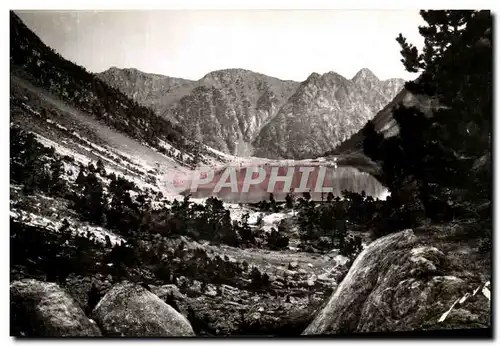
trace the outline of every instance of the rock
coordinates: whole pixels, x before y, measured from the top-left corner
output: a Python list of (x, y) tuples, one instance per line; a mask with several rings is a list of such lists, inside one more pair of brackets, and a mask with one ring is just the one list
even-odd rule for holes
[(486, 154), (477, 159), (474, 163), (472, 169), (475, 172), (483, 170), (488, 171), (492, 170), (491, 169), (491, 156), (488, 154)]
[(197, 280), (193, 280), (192, 284), (191, 282), (191, 286), (190, 288), (195, 291), (200, 292), (201, 292), (201, 282)]
[(17, 336), (42, 337), (86, 337), (101, 336), (101, 333), (97, 326), (88, 319), (81, 308), (60, 286), (55, 283), (42, 282), (34, 279), (25, 279), (18, 281), (11, 282), (10, 289), (11, 325), (11, 335)]
[(157, 296), (162, 300), (166, 300), (165, 299), (168, 295), (172, 295), (173, 297), (177, 299), (182, 299), (186, 297), (182, 294), (177, 286), (173, 284), (167, 284), (159, 287), (151, 285), (150, 284), (151, 292)]
[(308, 263), (307, 266), (311, 268), (313, 268), (313, 267), (312, 263)]
[(222, 284), (221, 287), (224, 291), (225, 292), (237, 293), (238, 291), (238, 289), (232, 286), (224, 284)]
[(388, 331), (407, 331), (452, 328), (485, 328), (491, 325), (488, 300), (484, 298), (466, 301), (463, 305), (456, 305), (457, 309), (467, 307), (468, 312), (458, 310), (451, 314), (452, 318), (439, 321), (443, 314), (460, 298), (466, 293), (472, 291), (477, 285), (456, 276), (460, 273), (466, 273), (467, 257), (457, 264), (456, 256), (451, 262), (439, 248), (428, 246), (438, 241), (430, 242), (429, 237), (436, 239), (441, 235), (432, 236), (430, 229), (425, 237), (420, 238), (410, 229), (377, 239), (362, 251), (324, 308), (320, 310), (310, 325), (304, 330), (303, 335)]
[(341, 266), (346, 264), (349, 260), (350, 259), (346, 257), (341, 255), (336, 255), (333, 259), (337, 264), (337, 265)]
[(109, 292), (102, 298), (93, 311), (93, 316), (96, 321), (101, 327), (105, 335), (112, 336), (141, 337), (156, 336), (154, 337), (173, 336), (195, 336), (193, 330), (187, 319), (153, 293), (148, 291), (139, 285), (125, 282), (113, 286)]
[(491, 202), (487, 202), (482, 204), (477, 207), (477, 212), (479, 216), (480, 217), (484, 219), (491, 217), (492, 210), (491, 206)]
[(83, 309), (87, 308), (89, 297), (89, 293), (91, 289), (92, 285), (92, 277), (85, 277), (69, 274), (64, 283), (60, 285), (64, 291), (68, 293), (79, 305)]
[(298, 262), (296, 261), (292, 261), (294, 262), (290, 262), (288, 266), (288, 269), (291, 270), (296, 270), (294, 269), (298, 268)]
[(208, 285), (207, 289), (205, 293), (205, 295), (212, 297), (213, 297), (217, 296), (217, 292), (215, 288), (211, 285)]
[(158, 287), (150, 284), (150, 291), (157, 296), (168, 305), (171, 306), (175, 310), (181, 313), (184, 317), (188, 317), (188, 309), (189, 307), (187, 297), (186, 295), (182, 294), (177, 286), (172, 284), (169, 284)]
[(308, 279), (307, 281), (307, 285), (310, 287), (314, 286), (315, 284), (316, 278), (317, 277), (313, 275), (313, 276)]

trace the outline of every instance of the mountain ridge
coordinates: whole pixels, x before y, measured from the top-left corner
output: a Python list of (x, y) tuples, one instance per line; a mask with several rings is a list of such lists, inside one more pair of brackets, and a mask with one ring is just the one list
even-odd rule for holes
[[(216, 149), (233, 155), (244, 156), (253, 155), (270, 158), (305, 158), (318, 155), (332, 149), (341, 142), (357, 131), (393, 98), (403, 88), (404, 80), (396, 78), (381, 80), (368, 68), (361, 68), (351, 80), (333, 71), (322, 74), (313, 71), (303, 83), (280, 79), (242, 68), (229, 68), (209, 72), (197, 81), (146, 73), (136, 69), (121, 69), (113, 67), (97, 75), (103, 80), (183, 129), (188, 136)], [(309, 119), (302, 126), (299, 117), (304, 117), (304, 111)], [(281, 131), (290, 131), (294, 133), (277, 133)], [(284, 121), (288, 125), (279, 124)]]
[(298, 159), (316, 157), (333, 148), (357, 131), (381, 109), (394, 98), (395, 94), (403, 87), (404, 80), (392, 79), (381, 81), (367, 69), (356, 75), (359, 77), (350, 80), (334, 72), (329, 72), (322, 75), (313, 72), (298, 88), (296, 92), (280, 110), (274, 119), (262, 129), (254, 143), (255, 155), (273, 158), (293, 158)]
[[(168, 157), (186, 166), (192, 166), (197, 164), (196, 160), (204, 155), (213, 156), (209, 150), (184, 135), (181, 127), (167, 120), (157, 116), (151, 109), (137, 102), (117, 88), (109, 85), (84, 68), (64, 58), (47, 45), (33, 32), (26, 25), (14, 12), (10, 10), (10, 63), (11, 75), (19, 78), (28, 82), (52, 95), (56, 95), (59, 101), (98, 121), (102, 124), (129, 136), (142, 145), (146, 145)], [(175, 154), (173, 148), (183, 151), (184, 156)], [(16, 82), (11, 79), (11, 84)]]

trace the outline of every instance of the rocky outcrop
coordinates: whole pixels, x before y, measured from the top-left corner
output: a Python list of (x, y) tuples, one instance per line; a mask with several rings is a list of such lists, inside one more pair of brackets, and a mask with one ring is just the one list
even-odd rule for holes
[(488, 271), (486, 267), (480, 274), (473, 267), (475, 253), (470, 249), (441, 238), (443, 234), (450, 234), (450, 229), (405, 231), (386, 236), (371, 243), (356, 259), (347, 275), (324, 307), (305, 330), (303, 335), (369, 332), (430, 330), (453, 328), (482, 328), (491, 326), (489, 295), (481, 294), (479, 288), (486, 286)]
[[(162, 296), (164, 301), (174, 306), (188, 319), (197, 335), (204, 336), (229, 336), (252, 335), (283, 336), (298, 336), (303, 329), (311, 322), (313, 313), (321, 304), (328, 295), (322, 282), (316, 281), (316, 288), (307, 287), (307, 283), (297, 279), (296, 283), (303, 287), (290, 288), (286, 289), (287, 295), (283, 295), (284, 287), (276, 289), (281, 292), (280, 296), (276, 296), (273, 289), (256, 292), (241, 290), (236, 287), (225, 285), (215, 286), (209, 283), (207, 288), (200, 292), (197, 283), (193, 282), (185, 294), (179, 294), (175, 288), (165, 286), (152, 289)], [(304, 277), (308, 274), (297, 274)]]
[(130, 283), (121, 283), (112, 287), (96, 306), (93, 312), (93, 316), (105, 335), (110, 336), (141, 337), (189, 336), (195, 335), (191, 326), (184, 316), (183, 316), (155, 295), (141, 286)]
[(294, 95), (283, 105), (278, 113), (260, 132), (253, 144), (255, 151), (255, 156), (274, 158), (293, 158), (298, 159), (316, 157), (332, 149), (357, 131), (380, 110), (403, 88), (404, 81), (400, 79), (381, 81), (369, 69), (361, 69), (351, 81), (334, 72), (330, 72), (322, 75), (315, 73), (311, 74), (298, 88)]
[(41, 337), (87, 337), (102, 336), (96, 324), (85, 316), (84, 312), (72, 298), (62, 289), (57, 284), (39, 281), (32, 279), (26, 279), (18, 281), (11, 282), (10, 289), (11, 325), (11, 335), (16, 336)]

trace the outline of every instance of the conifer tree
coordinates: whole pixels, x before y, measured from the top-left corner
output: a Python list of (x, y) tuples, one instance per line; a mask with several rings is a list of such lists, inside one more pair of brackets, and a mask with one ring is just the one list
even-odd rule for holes
[(418, 196), (430, 217), (438, 207), (433, 206), (430, 199), (431, 191), (436, 194), (436, 185), (439, 189), (446, 188), (467, 187), (471, 190), (486, 191), (490, 179), (485, 179), (479, 184), (471, 178), (470, 171), (475, 160), (491, 151), (492, 77), (492, 20), (490, 11), (420, 11), (426, 25), (419, 27), (420, 34), (424, 37), (424, 49), (420, 52), (401, 35), (397, 39), (401, 46), (402, 61), (408, 72), (421, 72), (420, 78), (405, 85), (411, 93), (427, 95), (434, 105), (432, 115), (425, 114), (415, 108), (400, 106), (394, 110), (393, 116), (397, 123), (400, 131), (399, 136), (382, 140), (380, 144), (376, 145), (380, 138), (370, 123), (365, 128), (364, 151), (370, 158), (382, 161), (384, 180), (391, 191), (394, 204), (403, 203), (401, 192), (411, 179), (418, 188)]

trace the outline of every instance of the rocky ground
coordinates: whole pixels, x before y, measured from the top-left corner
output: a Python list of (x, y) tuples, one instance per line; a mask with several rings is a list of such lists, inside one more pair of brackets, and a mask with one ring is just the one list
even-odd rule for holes
[[(96, 274), (87, 276), (71, 275), (61, 285), (30, 279), (14, 280), (11, 284), (11, 306), (15, 323), (11, 333), (21, 336), (96, 336), (100, 335), (117, 336), (215, 336), (260, 335), (289, 336), (344, 333), (487, 328), (491, 327), (490, 268), (489, 259), (466, 243), (453, 240), (467, 229), (467, 224), (447, 224), (438, 226), (430, 226), (394, 233), (374, 241), (359, 255), (346, 275), (339, 265), (328, 278), (317, 274), (315, 281), (309, 278), (319, 272), (320, 264), (335, 262), (327, 256), (313, 258), (301, 253), (288, 257), (301, 260), (282, 265), (271, 279), (271, 285), (265, 289), (252, 289), (223, 284), (215, 285), (179, 276), (176, 284), (156, 284), (118, 282), (110, 275)], [(277, 265), (270, 260), (280, 261), (273, 253), (256, 253), (251, 257), (269, 261), (269, 266)], [(283, 288), (284, 273), (294, 288)], [(30, 311), (39, 311), (35, 314), (26, 314)], [(97, 290), (97, 295), (88, 293)]]
[[(325, 254), (301, 252), (294, 246), (299, 242), (293, 230), (288, 233), (291, 238), (291, 245), (288, 250), (277, 251), (255, 248), (244, 249), (195, 241), (184, 237), (169, 239), (166, 243), (166, 250), (169, 255), (183, 242), (185, 252), (173, 259), (172, 270), (182, 274), (182, 263), (189, 260), (201, 249), (210, 259), (221, 258), (226, 263), (244, 263), (247, 269), (230, 284), (218, 283), (209, 277), (193, 278), (189, 274), (177, 275), (176, 284), (154, 278), (154, 274), (146, 267), (133, 270), (128, 275), (141, 278), (137, 282), (146, 282), (147, 289), (172, 306), (188, 319), (197, 335), (299, 335), (311, 319), (313, 314), (334, 290), (341, 277), (345, 275), (347, 259), (334, 250)], [(39, 194), (24, 195), (20, 187), (11, 186), (11, 217), (14, 222), (29, 227), (48, 243), (53, 243), (65, 233), (75, 236), (90, 234), (93, 245), (85, 251), (89, 269), (94, 262), (93, 269), (69, 275), (59, 286), (90, 319), (89, 300), (93, 300), (91, 291), (96, 288), (100, 298), (122, 281), (111, 270), (110, 263), (103, 262), (109, 252), (106, 237), (110, 240), (112, 246), (127, 241), (122, 237), (104, 228), (82, 222), (68, 206), (68, 201)], [(43, 281), (53, 280), (45, 274), (39, 258), (45, 254), (27, 253), (21, 264), (11, 266), (11, 280), (23, 280), (33, 278)], [(285, 213), (262, 213), (264, 232), (276, 227), (280, 220), (293, 217)], [(251, 287), (251, 271), (253, 267), (269, 276), (269, 286), (263, 288)], [(234, 204), (230, 209), (233, 220), (239, 220), (242, 214), (252, 210)], [(148, 247), (152, 252), (155, 244), (154, 237)], [(67, 220), (69, 226), (62, 231), (63, 220)], [(250, 222), (253, 228), (257, 218), (255, 214)], [(25, 332), (15, 335), (30, 335)]]

